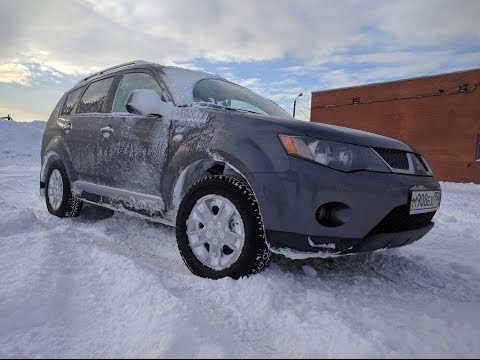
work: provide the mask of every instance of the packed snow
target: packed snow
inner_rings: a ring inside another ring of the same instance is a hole
[[[213,357],[446,357],[479,358],[480,351],[480,185],[443,183],[442,208],[433,220],[438,224],[425,238],[407,247],[354,256],[292,261],[277,254],[265,272],[243,279],[206,280],[192,275],[183,263],[176,246],[174,229],[92,206],[85,206],[80,218],[60,219],[48,214],[38,188],[40,165],[39,151],[44,122],[20,123],[0,120],[0,309],[0,357]]]
[[[172,66],[163,66],[162,70],[165,75],[164,80],[174,99],[175,105],[190,105],[194,103],[193,94],[193,89],[196,83],[202,79],[211,78],[219,79],[221,78],[217,75],[205,72],[191,70]]]
[[[127,106],[133,106],[137,110],[143,110],[138,115],[154,114],[163,116],[172,112],[176,107],[170,102],[166,102],[161,100],[160,96],[153,90],[139,89],[141,90],[134,90],[131,94],[127,104]]]

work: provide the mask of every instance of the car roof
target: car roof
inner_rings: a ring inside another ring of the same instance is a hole
[[[99,71],[89,75],[83,78],[76,83],[74,87],[75,88],[79,86],[90,82],[104,75],[130,69],[141,68],[157,68],[166,69],[177,72],[183,74],[190,73],[199,76],[203,75],[205,77],[219,77],[216,75],[211,73],[173,66],[168,66],[142,60],[136,60],[116,65]]]
[[[153,63],[151,63],[141,60],[135,60],[137,61],[132,61],[124,63],[110,67],[89,75],[86,77],[80,80],[75,86],[76,87],[82,84],[90,81],[105,74],[106,74],[130,68],[138,67],[140,65],[153,65]]]
[[[89,75],[79,81],[75,85],[69,92],[88,84],[109,74],[114,74],[120,71],[141,68],[143,69],[160,70],[160,74],[173,96],[176,104],[188,104],[193,101],[191,93],[191,90],[196,82],[200,80],[210,78],[223,79],[217,75],[211,73],[172,66],[167,66],[141,60],[136,60],[110,67]]]

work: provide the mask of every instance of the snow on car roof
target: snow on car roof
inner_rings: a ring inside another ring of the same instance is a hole
[[[217,75],[211,73],[186,69],[172,66],[162,66],[162,70],[164,74],[164,80],[174,99],[175,105],[189,105],[193,103],[193,89],[196,83],[200,80],[208,78],[223,79]]]

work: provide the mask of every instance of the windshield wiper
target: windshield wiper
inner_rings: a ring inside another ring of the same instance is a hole
[[[245,112],[253,113],[256,114],[265,115],[267,114],[260,113],[255,111],[243,109],[241,109],[226,107],[229,109]]]
[[[206,106],[208,106],[225,109],[233,111],[247,112],[257,114],[264,115],[266,114],[264,114],[250,110],[235,108],[227,106],[212,103],[204,102],[199,102],[198,104]]]

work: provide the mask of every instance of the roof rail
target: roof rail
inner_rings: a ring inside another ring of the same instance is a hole
[[[87,81],[87,80],[92,78],[109,72],[113,70],[117,70],[117,69],[134,65],[141,64],[146,64],[150,63],[142,60],[135,60],[137,61],[133,61],[124,63],[114,66],[105,69],[87,76],[79,81],[76,85],[78,85],[83,82]]]

